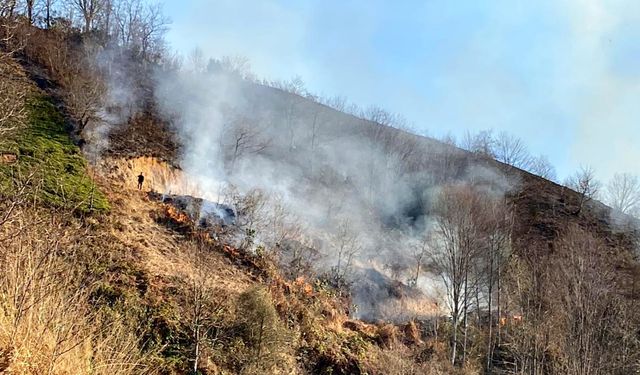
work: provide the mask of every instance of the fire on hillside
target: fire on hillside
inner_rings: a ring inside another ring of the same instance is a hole
[[[150,192],[149,197],[167,204],[175,210],[177,214],[184,215],[200,229],[208,230],[212,230],[216,228],[234,225],[236,221],[236,214],[233,208],[226,205],[187,195],[158,194],[160,193]]]

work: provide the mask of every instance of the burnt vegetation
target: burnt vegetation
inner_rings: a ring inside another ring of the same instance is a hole
[[[561,185],[545,156],[531,156],[522,141],[505,133],[482,132],[457,141],[450,137],[438,140],[413,134],[404,119],[376,107],[361,109],[340,98],[321,98],[307,91],[299,78],[286,82],[261,82],[251,73],[246,58],[205,59],[198,50],[184,61],[165,50],[163,35],[169,24],[159,5],[136,0],[0,1],[0,371],[29,374],[52,373],[138,374],[142,373],[243,374],[628,374],[640,372],[640,269],[637,250],[640,189],[636,176],[619,174],[609,184],[601,185],[587,166]],[[296,190],[310,205],[296,210],[289,197],[260,188],[244,189],[231,184],[214,192],[218,202],[173,191],[138,192],[100,166],[103,159],[125,163],[147,156],[159,161],[174,174],[188,166],[193,134],[175,109],[189,104],[177,95],[171,107],[165,103],[159,78],[185,75],[189,78],[209,77],[243,93],[242,108],[221,101],[212,117],[221,124],[214,146],[195,156],[220,163],[218,169],[232,178],[252,168],[295,180]],[[438,285],[438,299],[426,293],[426,285]],[[325,204],[317,213],[312,203],[320,200]],[[314,223],[300,212],[314,211]]]

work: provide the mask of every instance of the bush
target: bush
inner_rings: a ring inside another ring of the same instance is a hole
[[[241,361],[241,370],[243,374],[290,373],[293,368],[292,358],[289,354],[292,335],[279,318],[270,295],[265,289],[256,287],[250,289],[239,296],[237,308],[237,326],[242,342],[234,346],[239,349]]]

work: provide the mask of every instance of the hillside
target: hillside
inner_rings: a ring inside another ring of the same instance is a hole
[[[127,160],[117,159],[100,166],[100,173],[88,166],[66,132],[57,108],[33,83],[23,82],[30,91],[26,98],[27,117],[23,126],[12,130],[2,143],[3,162],[0,237],[5,268],[0,282],[3,298],[0,322],[0,367],[3,372],[31,374],[43,373],[186,373],[194,364],[194,340],[198,340],[198,371],[202,373],[291,373],[305,368],[320,373],[383,373],[390,360],[399,368],[425,368],[417,364],[405,363],[401,355],[432,349],[410,332],[406,342],[401,329],[390,325],[368,325],[349,319],[344,300],[333,295],[331,291],[301,279],[286,281],[266,258],[253,256],[202,236],[185,217],[145,192],[137,191],[131,181],[140,170],[146,174],[149,188],[160,190],[181,178],[181,171],[151,157]],[[252,327],[251,317],[264,320],[265,337],[258,340],[248,329]],[[23,70],[14,60],[9,62],[16,73]],[[254,355],[255,344],[263,346],[263,354]],[[248,303],[252,310],[242,308]]]
[[[591,197],[479,153],[396,128],[394,117],[377,109],[364,118],[335,109],[298,90],[274,88],[211,62],[207,68],[184,69],[162,59],[135,55],[140,50],[108,46],[100,33],[57,26],[47,30],[15,21],[22,29],[10,36],[0,60],[0,87],[17,95],[5,95],[0,124],[0,280],[0,372],[20,374],[476,374],[628,374],[640,371],[638,221],[616,212]],[[146,176],[141,190],[136,187],[139,174]]]

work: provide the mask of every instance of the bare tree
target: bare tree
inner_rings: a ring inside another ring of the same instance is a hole
[[[212,261],[209,257],[211,253],[202,239],[191,246],[189,257],[193,273],[185,276],[187,283],[186,290],[189,314],[189,327],[191,331],[193,348],[193,374],[198,374],[203,350],[208,346],[215,345],[220,332],[222,317],[224,311],[223,304],[215,300],[217,295],[212,277],[213,271],[209,268]]]
[[[329,118],[329,114],[326,108],[321,106],[313,106],[312,111],[312,118],[308,136],[309,138],[309,153],[310,175],[315,178],[316,166],[316,160],[320,145],[325,142],[330,141],[333,135],[326,131],[326,128],[331,125],[331,119]]]
[[[243,232],[240,241],[239,246],[246,250],[252,250],[257,236],[264,228],[267,224],[267,220],[265,217],[265,208],[267,201],[266,194],[262,190],[256,189],[251,190],[245,194],[240,194],[235,187],[231,186],[226,189],[224,201],[236,209],[237,215],[236,228]]]
[[[159,57],[162,50],[164,41],[163,37],[166,32],[169,21],[163,14],[161,5],[158,3],[149,3],[142,0],[120,0],[112,4],[112,0],[104,0],[110,2],[104,6],[107,13],[108,5],[113,7],[114,28],[113,35],[118,41],[119,45],[138,55],[142,59],[147,61],[155,59]],[[109,30],[109,26],[107,21],[106,29]],[[106,17],[108,21],[110,17]]]
[[[25,106],[25,102],[28,91],[28,89],[19,83],[6,77],[1,71],[4,70],[5,64],[0,70],[0,90],[3,94],[0,98],[0,137],[7,135],[23,125],[26,115]]]
[[[84,72],[68,76],[65,83],[65,89],[63,93],[64,100],[70,113],[76,122],[76,132],[79,136],[89,124],[94,121],[100,120],[98,113],[101,108],[105,90],[104,83],[97,77],[88,72]]]
[[[205,72],[206,68],[204,53],[200,48],[196,47],[190,52],[187,58],[187,62],[191,70],[196,73],[201,73]]]
[[[283,104],[284,108],[282,109],[284,116],[284,121],[288,137],[289,148],[289,152],[293,152],[296,148],[296,142],[298,131],[298,127],[300,124],[300,110],[304,102],[302,96],[307,93],[303,80],[298,75],[289,81],[282,82],[273,86],[294,95],[290,95],[286,97]]]
[[[446,134],[440,137],[439,136],[439,141],[445,144],[451,146],[456,147],[458,146],[458,142],[454,134],[453,134],[449,132],[449,133]]]
[[[354,231],[351,224],[347,219],[342,219],[338,225],[336,233],[332,235],[332,245],[333,257],[336,263],[331,267],[330,274],[331,280],[336,288],[341,289],[347,287],[354,257],[362,250],[359,237]]]
[[[477,154],[482,156],[491,158],[495,158],[495,141],[492,130],[484,130],[474,134],[470,133],[472,132],[467,131],[464,136],[460,145],[460,147],[466,150]]]
[[[558,254],[552,261],[553,269],[549,270],[551,297],[557,310],[556,326],[560,330],[554,339],[562,349],[562,354],[557,363],[558,373],[573,375],[588,375],[616,373],[615,369],[619,364],[617,360],[620,350],[617,338],[612,335],[616,326],[624,323],[619,320],[620,308],[616,294],[613,288],[615,284],[615,276],[604,255],[606,253],[604,244],[578,228],[572,227],[557,244]]]
[[[477,293],[485,296],[489,319],[488,324],[486,356],[486,367],[490,373],[493,365],[493,356],[495,347],[500,343],[500,331],[494,333],[495,320],[494,316],[501,317],[501,300],[503,292],[503,277],[509,256],[512,221],[511,213],[505,201],[488,196],[484,196],[481,203],[482,207],[479,216],[479,224],[483,243],[481,245],[482,251],[480,255],[479,270],[481,281]],[[477,302],[478,310],[480,310],[480,302]],[[478,300],[479,295],[475,295]]]
[[[504,340],[502,348],[506,349],[511,360],[504,364],[510,374],[524,374],[539,375],[548,374],[548,357],[544,351],[550,346],[550,333],[553,329],[554,318],[550,318],[546,307],[545,293],[555,293],[545,282],[550,265],[550,261],[548,255],[541,257],[530,256],[526,253],[525,256],[514,256],[510,262],[505,294],[508,298],[508,308],[500,318],[499,330],[501,329]]]
[[[100,13],[104,8],[105,3],[104,0],[70,0],[72,5],[79,11],[83,20],[83,32],[87,33],[91,31]]]
[[[24,47],[24,42],[15,37],[20,35],[19,31],[21,27],[21,23],[18,17],[16,8],[18,4],[16,0],[0,0],[0,47],[0,58],[4,59],[18,51]]]
[[[244,56],[237,55],[233,56],[225,56],[220,59],[210,59],[206,70],[210,73],[215,73],[224,72],[245,80],[256,81],[256,78],[251,69],[250,60]]]
[[[45,25],[47,29],[50,29],[52,24],[52,18],[53,12],[56,2],[56,0],[43,0],[43,4],[45,15]]]
[[[289,93],[294,94],[300,96],[305,96],[307,92],[303,79],[299,76],[296,76],[288,81],[276,81],[271,83],[271,86],[280,89]]]
[[[552,180],[552,181],[556,179],[556,172],[554,167],[545,155],[540,156],[532,158],[528,169],[530,172],[548,180]]]
[[[167,32],[170,21],[162,12],[162,3],[152,3],[147,5],[140,24],[140,52],[143,57],[148,60],[152,58],[160,58],[164,48],[164,36]]]
[[[624,214],[637,215],[640,208],[640,181],[637,176],[626,173],[619,174],[615,174],[606,187],[606,198],[608,203],[616,210]]]
[[[34,10],[35,0],[25,0],[25,7],[28,24],[31,25],[34,23]]]
[[[271,202],[271,207],[265,228],[265,242],[270,252],[274,259],[280,266],[284,275],[291,279],[295,279],[299,277],[310,277],[313,273],[313,268],[316,262],[319,258],[319,252],[305,241],[304,235],[304,228],[299,219],[294,215],[290,213],[286,206],[282,197],[276,196]]]
[[[493,147],[495,159],[506,164],[522,169],[526,169],[530,168],[532,159],[522,140],[505,132],[500,132],[493,142]]]
[[[331,108],[341,112],[346,112],[347,108],[347,100],[345,97],[341,96],[334,96],[332,97],[320,98],[320,103],[325,105]]]
[[[423,234],[421,238],[413,244],[411,253],[414,267],[414,271],[413,274],[409,280],[409,286],[417,287],[420,276],[424,268],[428,266],[428,261],[432,250],[430,246],[431,246],[433,240],[432,235],[430,231],[426,230]]]
[[[11,18],[15,15],[15,11],[17,6],[17,0],[1,0],[0,3],[0,18]]]
[[[252,154],[257,154],[268,148],[270,144],[270,140],[264,135],[262,129],[257,124],[257,120],[253,120],[241,115],[230,123],[226,127],[222,138],[221,139],[223,143],[222,148],[226,158],[229,162],[229,169],[233,170],[237,161],[244,156]]]
[[[566,185],[579,193],[579,197],[577,209],[574,213],[576,215],[580,214],[586,204],[592,200],[597,198],[601,187],[600,182],[596,179],[594,170],[590,167],[580,167],[582,168],[566,181]]]
[[[470,187],[464,186],[451,186],[442,191],[438,199],[436,207],[436,245],[432,259],[433,268],[440,276],[445,286],[452,324],[451,350],[451,363],[455,365],[457,361],[459,342],[459,332],[461,324],[463,328],[462,362],[464,363],[466,356],[468,310],[471,302],[471,292],[474,286],[472,267],[474,260],[478,255],[479,240],[478,229],[474,224],[475,217],[478,213],[478,197]]]

